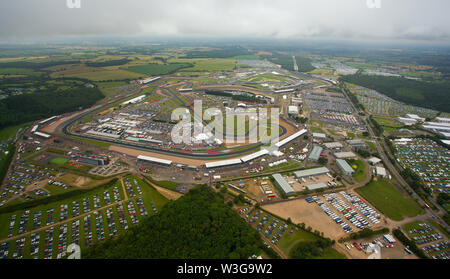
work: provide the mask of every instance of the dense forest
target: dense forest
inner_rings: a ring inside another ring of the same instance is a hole
[[[159,214],[146,219],[118,237],[109,239],[102,243],[97,244],[83,252],[83,258],[104,258],[108,259],[129,258],[168,258],[199,259],[212,258],[216,259],[225,258],[239,258],[244,259],[259,252],[263,246],[258,233],[247,224],[241,217],[225,204],[222,196],[205,185],[199,185],[190,190],[187,194],[176,201],[166,204]]]
[[[397,77],[374,76],[370,75],[355,74],[341,77],[340,80],[342,81],[351,83],[375,90],[393,99],[412,105],[434,109],[439,111],[450,112],[450,100],[449,96],[450,88],[450,82],[446,81],[433,83]]]
[[[84,86],[80,86],[65,90],[61,90],[38,92],[31,94],[25,94],[14,96],[1,100],[0,101],[0,129],[11,125],[15,125],[44,118],[51,116],[73,111],[83,108],[89,107],[104,97],[98,88],[88,88]]]
[[[282,66],[282,68],[292,71],[294,71],[294,64],[293,60],[292,55],[274,54],[272,55],[263,55],[262,57],[270,61],[271,62]],[[299,72],[307,72],[311,71],[315,69],[311,64],[311,60],[308,58],[299,56],[295,56]]]
[[[183,58],[228,58],[236,56],[245,55],[249,55],[253,54],[251,53],[246,49],[242,47],[238,46],[234,46],[232,47],[228,47],[206,51],[198,51],[196,50],[188,52]]]

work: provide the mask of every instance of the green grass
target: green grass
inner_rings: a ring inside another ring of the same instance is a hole
[[[389,118],[375,117],[374,116],[374,120],[379,124],[382,126],[392,127],[394,128],[398,128],[403,126],[403,124],[396,122]]]
[[[51,164],[62,165],[66,164],[69,160],[65,158],[57,157],[53,159],[50,162]]]
[[[366,167],[363,161],[359,160],[348,160],[349,165],[353,168],[354,165],[356,165],[355,173],[353,175],[354,179],[358,182],[361,182],[365,180],[366,178]]]
[[[376,147],[374,143],[369,141],[366,141],[367,145],[374,151],[377,151]]]
[[[321,128],[314,126],[310,126],[310,128],[311,132],[316,133],[325,133]]]
[[[75,189],[73,188],[71,188],[65,189],[59,186],[47,184],[44,188],[50,192],[50,195],[56,195],[64,193],[70,191]]]
[[[394,185],[385,180],[380,180],[376,181],[373,181],[362,187],[355,189],[360,194],[386,216],[395,221],[400,221],[404,219],[404,217],[413,217],[422,213],[422,208],[409,196],[405,197]]]
[[[5,75],[7,74],[12,75],[16,75],[21,74],[30,75],[34,73],[35,73],[32,69],[20,68],[0,68],[0,75]]]
[[[31,125],[32,123],[33,122],[29,122],[27,123],[26,123],[14,126],[7,127],[0,130],[0,142],[6,141],[15,137],[16,133],[20,130],[18,129],[23,129]]]
[[[179,183],[173,182],[174,181],[160,180],[156,180],[150,177],[151,176],[146,176],[148,180],[158,186],[172,190],[175,190]]]
[[[331,247],[327,247],[321,252],[323,253],[322,256],[315,258],[311,258],[314,259],[346,259],[345,255],[342,254],[337,251]]]
[[[105,97],[108,97],[114,95],[117,91],[119,87],[128,84],[125,82],[120,81],[118,82],[97,82],[96,84]]]
[[[318,239],[318,237],[311,233],[303,230],[301,229],[295,230],[292,234],[288,234],[292,226],[289,226],[282,237],[279,241],[278,243],[278,247],[287,255],[289,255],[291,249],[294,248],[296,244],[300,242],[304,242],[308,241],[309,242],[314,241]]]

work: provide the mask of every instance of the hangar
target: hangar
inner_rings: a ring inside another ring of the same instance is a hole
[[[148,156],[140,155],[137,158],[138,160],[143,161],[149,163],[160,164],[158,165],[168,166],[172,165],[172,161],[158,158]]]

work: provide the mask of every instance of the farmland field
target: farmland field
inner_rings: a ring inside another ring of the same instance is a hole
[[[143,77],[143,75],[129,71],[121,70],[104,70],[100,71],[86,72],[66,75],[69,77],[72,77],[83,78],[94,81],[113,80],[135,79],[142,77]]]
[[[141,65],[133,66],[126,68],[126,70],[140,74],[151,76],[169,74],[177,71],[178,70],[183,68],[187,68],[192,66],[192,64],[186,63],[178,63],[162,64],[158,64],[154,63],[154,64]]]

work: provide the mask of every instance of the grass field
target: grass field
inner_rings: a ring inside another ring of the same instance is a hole
[[[308,241],[309,242],[314,241],[318,239],[315,235],[306,231],[300,229],[296,230],[291,234],[289,234],[290,227],[288,229],[278,243],[279,248],[287,255],[289,255],[290,251],[296,244],[300,242],[304,242]]]
[[[18,74],[31,75],[36,73],[31,69],[21,68],[0,68],[0,74],[4,75],[8,74],[9,75],[16,75]]]
[[[146,177],[153,183],[158,186],[172,190],[175,190],[176,188],[179,184],[175,182],[171,181],[160,180],[156,180],[152,178],[149,176]]]
[[[33,122],[29,122],[27,123],[26,123],[14,126],[7,127],[0,130],[0,142],[8,140],[14,138],[19,129],[23,129],[31,125],[32,123]]]
[[[396,122],[389,118],[375,117],[374,116],[374,120],[379,124],[382,126],[394,127],[395,128],[402,127],[403,125],[403,124]]]
[[[353,175],[354,179],[358,182],[361,182],[365,180],[366,178],[366,167],[363,161],[359,160],[348,160],[349,165],[355,170],[355,173]]]
[[[106,96],[104,97],[108,97],[115,94],[120,86],[126,85],[128,83],[120,81],[118,82],[100,82],[96,83],[96,84],[101,92]]]
[[[50,162],[50,163],[58,165],[63,165],[69,161],[69,160],[65,158],[58,157],[53,159]]]
[[[380,180],[376,181],[373,181],[365,186],[355,189],[360,194],[386,216],[395,221],[400,221],[404,219],[404,217],[413,217],[422,213],[422,209],[410,196],[403,196],[401,192],[392,184],[385,180]]]

